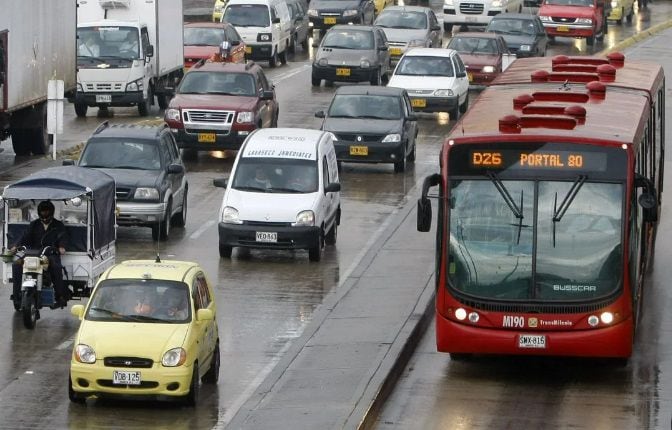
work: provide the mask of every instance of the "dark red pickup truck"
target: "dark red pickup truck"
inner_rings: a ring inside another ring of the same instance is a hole
[[[540,18],[550,39],[557,36],[566,37],[585,38],[588,46],[593,46],[595,39],[602,40],[607,32],[607,6],[604,0],[544,0],[538,12]]]

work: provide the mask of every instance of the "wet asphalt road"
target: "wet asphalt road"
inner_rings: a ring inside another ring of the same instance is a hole
[[[0,301],[0,332],[5,333],[0,339],[0,428],[131,428],[174,429],[223,427],[273,367],[310,320],[314,311],[351,271],[391,213],[405,201],[407,192],[427,175],[437,170],[437,157],[442,139],[454,123],[444,114],[421,116],[416,163],[405,174],[394,174],[391,165],[345,165],[341,175],[343,218],[336,246],[328,247],[321,263],[309,263],[306,251],[263,251],[235,252],[232,260],[220,260],[217,251],[216,218],[222,192],[212,186],[212,179],[228,175],[235,153],[201,153],[197,160],[187,164],[190,187],[188,221],[185,229],[172,229],[170,241],[161,244],[160,254],[165,258],[196,260],[203,266],[216,286],[222,362],[219,386],[203,386],[201,403],[195,410],[152,402],[90,401],[86,407],[71,405],[67,397],[67,377],[72,340],[79,322],[66,311],[43,310],[42,317],[34,331],[24,329],[9,300]],[[281,105],[279,126],[318,128],[321,122],[312,114],[327,107],[336,87],[309,87],[311,47],[308,53],[299,50],[289,63],[276,69],[264,68],[275,84]],[[154,257],[156,250],[148,228],[119,228],[117,254],[119,260]],[[40,168],[60,163],[39,157],[15,158],[8,142],[3,142],[0,157],[0,187]],[[68,149],[85,140],[102,120],[93,108],[86,119],[76,119],[71,105],[66,105],[65,134],[58,137],[58,149]],[[604,43],[595,46],[599,50],[672,15],[672,5],[658,1],[651,9],[657,13],[636,15],[632,25],[613,26]],[[152,111],[154,117],[140,121],[134,109],[115,109],[111,122],[161,122],[162,114],[156,107]],[[559,38],[548,53],[586,53],[586,42]],[[498,375],[516,371],[505,365],[501,372],[479,374],[477,382],[485,390],[497,390],[502,386]],[[450,402],[473,404],[473,393],[456,391]],[[450,369],[447,356],[440,355],[433,360]],[[495,411],[506,408],[497,395],[493,401]],[[609,376],[627,381],[622,370]],[[447,406],[446,399],[435,398],[432,404]],[[4,286],[2,296],[9,298],[9,287]],[[543,382],[545,376],[539,372],[534,379]],[[422,351],[432,349],[423,343]],[[432,7],[440,12],[440,3]],[[558,367],[568,366],[563,360]],[[621,389],[620,385],[605,389]]]

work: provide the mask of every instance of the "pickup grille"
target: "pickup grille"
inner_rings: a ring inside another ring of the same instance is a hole
[[[189,109],[183,111],[183,119],[185,123],[215,124],[232,124],[236,112],[230,111],[206,110],[187,110]]]
[[[574,23],[576,19],[576,18],[555,17],[552,17],[552,21],[554,22],[561,23]]]
[[[483,13],[484,9],[484,5],[480,3],[471,3],[467,2],[469,3],[460,3],[460,12],[463,14],[478,15]]]

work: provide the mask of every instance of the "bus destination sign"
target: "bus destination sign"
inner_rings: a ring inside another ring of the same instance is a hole
[[[472,169],[491,169],[495,170],[504,169],[543,170],[588,171],[604,172],[607,168],[607,154],[602,152],[572,151],[555,151],[511,150],[480,149],[470,151],[469,158],[469,164]]]

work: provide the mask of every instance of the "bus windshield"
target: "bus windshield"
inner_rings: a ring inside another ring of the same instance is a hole
[[[499,180],[494,177],[451,181],[450,246],[448,278],[453,288],[466,294],[487,299],[520,300],[570,301],[604,297],[620,286],[622,254],[622,215],[623,185],[618,183],[599,183],[587,181],[536,180]]]

